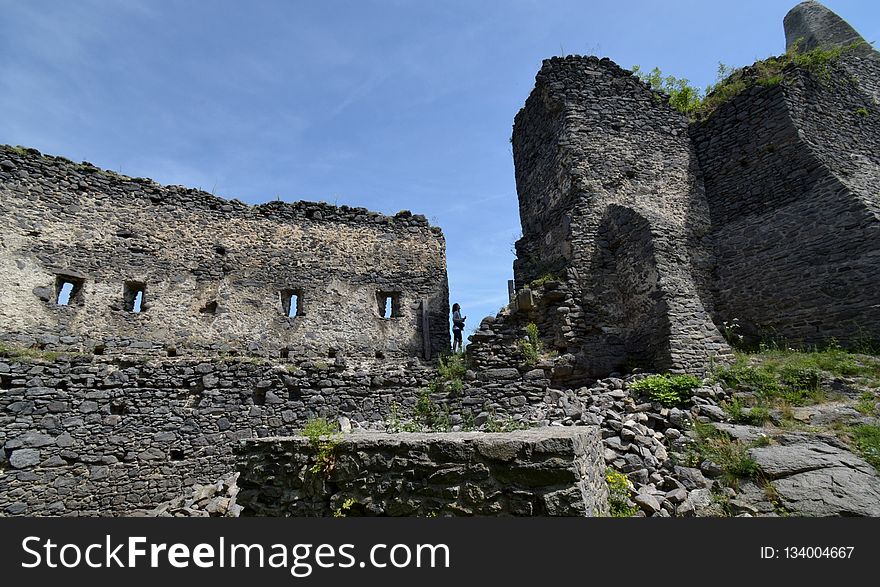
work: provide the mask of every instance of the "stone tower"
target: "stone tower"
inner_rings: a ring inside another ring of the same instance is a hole
[[[728,81],[726,98],[694,121],[672,108],[665,97],[607,59],[573,56],[545,60],[534,89],[515,119],[512,141],[523,236],[516,244],[515,280],[519,293],[511,311],[492,319],[474,337],[473,355],[490,365],[504,343],[511,349],[529,322],[538,326],[543,342],[558,353],[556,381],[569,381],[640,367],[677,372],[705,373],[731,355],[722,333],[735,320],[746,344],[769,340],[796,347],[835,343],[851,346],[880,339],[880,133],[880,57],[849,24],[816,2],[805,2],[793,8],[785,18],[786,45],[801,52],[822,49],[805,60],[782,57],[780,74],[764,79],[765,66],[739,69]]]
[[[516,118],[512,137],[523,237],[517,244],[516,281],[520,288],[548,274],[566,280],[574,304],[548,331],[564,354],[576,354],[587,371],[599,373],[635,366],[684,371],[703,370],[705,357],[728,351],[702,302],[696,277],[700,261],[699,237],[708,229],[708,212],[685,117],[661,101],[639,80],[607,59],[570,57],[547,60],[537,76],[536,88]]]

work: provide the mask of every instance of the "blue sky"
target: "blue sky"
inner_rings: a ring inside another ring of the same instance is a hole
[[[713,81],[719,60],[736,67],[785,50],[781,18],[794,4],[792,0],[700,1],[401,1],[196,1],[0,0],[0,143],[19,144],[168,184],[181,184],[254,203],[280,198],[290,201],[302,199],[365,207],[391,214],[405,208],[427,216],[446,233],[451,302],[460,302],[472,328],[506,302],[506,280],[512,277],[513,244],[520,232],[509,136],[513,118],[530,91],[542,59],[563,53],[606,55],[626,68],[636,64],[688,78],[701,87]],[[852,23],[868,40],[880,40],[880,5],[875,1],[828,0],[825,4]]]

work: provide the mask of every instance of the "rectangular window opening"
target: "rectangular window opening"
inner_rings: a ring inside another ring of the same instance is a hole
[[[140,313],[146,310],[145,304],[145,295],[146,287],[143,282],[133,281],[127,281],[124,285],[123,299],[125,311],[133,313]]]
[[[82,304],[82,291],[84,280],[59,274],[56,278],[56,303],[60,306],[77,305]]]
[[[212,315],[217,314],[218,304],[217,300],[212,300],[207,302],[203,307],[199,309],[199,313],[204,314],[208,314]]]
[[[302,291],[295,289],[286,289],[281,292],[283,314],[287,317],[292,318],[304,315],[303,306]]]
[[[385,318],[396,318],[400,317],[400,292],[379,291],[377,294],[378,309],[380,317]]]

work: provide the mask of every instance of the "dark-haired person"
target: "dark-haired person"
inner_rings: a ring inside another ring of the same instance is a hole
[[[462,317],[459,303],[454,303],[452,309],[453,331],[453,341],[452,352],[462,352],[462,334],[465,324],[466,316]]]

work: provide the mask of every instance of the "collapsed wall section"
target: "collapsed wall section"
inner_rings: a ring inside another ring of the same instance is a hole
[[[321,357],[335,353],[432,358],[449,348],[447,280],[444,237],[423,218],[403,211],[392,218],[362,209],[303,202],[291,204],[277,202],[253,206],[194,190],[130,178],[19,148],[0,147],[0,298],[0,336],[26,346],[133,352],[150,349],[195,349],[277,356],[279,352]]]
[[[381,516],[489,515],[496,516],[608,516],[608,491],[604,479],[605,465],[597,427],[550,427],[508,433],[390,434],[352,434],[337,439],[330,458],[317,465],[315,450],[308,439],[300,437],[260,439],[241,443],[237,450],[240,470],[238,504],[244,507],[242,515],[271,516],[303,516],[358,515]]]

